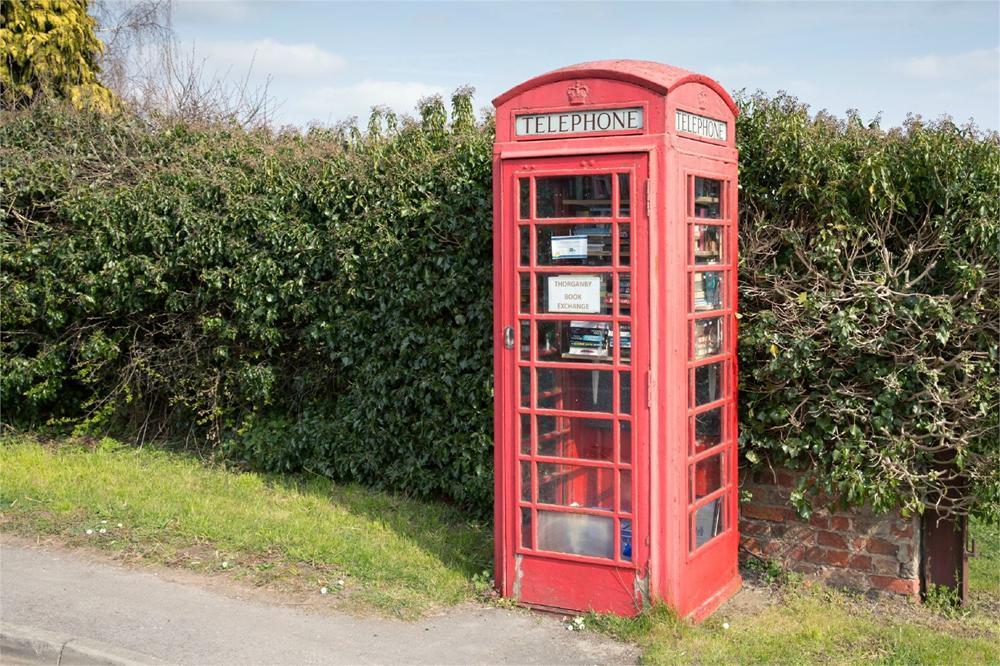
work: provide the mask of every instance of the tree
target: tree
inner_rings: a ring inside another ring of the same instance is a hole
[[[4,63],[0,70],[0,100],[5,109],[21,107],[46,94],[67,99],[77,108],[91,107],[107,111],[116,105],[116,97],[98,81],[99,61],[104,46],[95,34],[96,21],[87,13],[87,0],[4,0],[0,5],[0,57]]]

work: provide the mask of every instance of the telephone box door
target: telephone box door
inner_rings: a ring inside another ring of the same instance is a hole
[[[646,198],[648,159],[646,154],[507,160],[503,161],[503,241],[500,270],[506,299],[498,303],[510,328],[497,352],[502,354],[504,483],[505,593],[531,605],[634,614],[642,605],[648,546],[647,392],[648,346],[648,239]]]

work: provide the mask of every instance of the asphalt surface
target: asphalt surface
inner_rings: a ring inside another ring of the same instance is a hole
[[[6,541],[0,547],[0,621],[100,642],[177,664],[600,664],[636,663],[637,649],[594,634],[568,631],[558,618],[469,604],[417,622],[354,616],[327,611],[315,612],[254,599],[240,599],[193,583],[165,580],[154,572],[130,568],[64,551],[48,551]]]

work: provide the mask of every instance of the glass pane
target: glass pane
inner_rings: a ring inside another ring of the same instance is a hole
[[[722,263],[722,239],[724,228],[719,226],[709,225],[692,225],[694,263],[701,265]]]
[[[527,273],[521,273],[519,277],[519,311],[524,314],[528,314],[530,311],[530,275]]]
[[[715,446],[721,443],[723,438],[722,421],[723,407],[718,407],[699,414],[695,415],[695,431],[694,435],[695,441],[695,454]]]
[[[723,292],[724,286],[723,273],[719,271],[704,271],[692,273],[692,282],[693,307],[695,312],[718,310],[723,308]]]
[[[559,224],[557,225],[540,225],[536,227],[537,237],[537,253],[538,265],[584,265],[607,266],[612,263],[611,224]]]
[[[626,316],[630,316],[631,294],[631,278],[630,273],[621,273],[619,276],[619,314]]]
[[[521,508],[521,545],[525,548],[532,548],[531,529],[531,510],[527,508]]]
[[[521,178],[519,181],[519,216],[522,220],[530,217],[530,209],[529,205],[530,201],[530,194],[529,179],[525,178]]]
[[[531,502],[531,465],[530,461],[522,461],[520,464],[521,500],[525,502]]]
[[[628,370],[620,373],[620,390],[619,413],[624,414],[631,414],[631,374]]]
[[[626,266],[630,264],[630,225],[626,223],[618,225],[619,231],[619,264]]]
[[[619,329],[621,333],[620,344],[620,362],[624,364],[630,364],[631,348],[631,331],[630,324],[620,324]]]
[[[618,173],[619,191],[619,216],[624,217],[628,217],[630,213],[631,194],[630,187],[630,174],[626,173]]]
[[[520,356],[521,360],[530,360],[530,321],[521,320],[519,325],[520,335],[519,342]]]
[[[723,507],[723,498],[718,498],[699,508],[693,516],[695,540],[694,549],[701,546],[725,530],[725,517]]]
[[[526,226],[519,226],[519,242],[520,266],[528,266],[530,263],[530,229]]]
[[[537,514],[538,524],[538,549],[557,552],[596,557],[612,558],[614,549],[614,520],[609,517],[539,510]]]
[[[695,360],[720,354],[722,350],[723,334],[722,330],[723,318],[719,316],[693,320],[693,355]]]
[[[597,322],[582,320],[538,322],[538,345],[537,356],[539,361],[556,361],[565,360],[575,362],[612,362],[611,349],[612,339],[610,322]]]
[[[538,433],[538,455],[545,456],[608,461],[613,461],[613,421],[598,419],[584,419],[561,416],[537,416]]]
[[[722,217],[721,210],[721,196],[722,182],[717,180],[695,177],[694,190],[694,216],[701,218],[719,219]]]
[[[536,179],[536,214],[538,218],[577,217],[611,217],[611,174],[603,175],[586,175],[543,177]]]
[[[579,274],[549,275],[539,274],[537,277],[538,311],[542,313],[564,314],[611,314],[610,274],[586,275]]]
[[[620,534],[621,558],[625,560],[632,560],[632,533],[631,520],[627,519],[622,519],[620,522]]]
[[[531,426],[530,415],[526,414],[520,414],[520,431],[521,453],[525,455],[530,455],[531,451]]]
[[[723,361],[697,367],[692,370],[694,377],[694,406],[699,406],[713,402],[723,397]]]
[[[724,454],[719,454],[702,460],[697,463],[694,470],[693,487],[691,491],[691,502],[698,500],[721,488],[723,484],[724,461]]]
[[[538,463],[538,503],[606,510],[613,510],[614,495],[613,482],[614,471],[609,468],[587,467],[553,463]]]
[[[622,421],[620,424],[620,463],[631,464],[632,460],[632,434],[630,422]]]
[[[612,399],[612,372],[604,370],[593,370],[538,368],[537,373],[539,396],[538,407],[552,409],[593,412],[611,412],[613,408]]]
[[[530,406],[530,372],[529,368],[522,367],[520,370],[520,384],[521,406],[526,407]]]
[[[632,513],[632,480],[631,471],[627,470],[620,471],[620,495],[621,513]]]

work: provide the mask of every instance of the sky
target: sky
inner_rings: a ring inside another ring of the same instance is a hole
[[[268,81],[268,92],[277,103],[276,124],[332,124],[354,115],[365,120],[373,104],[411,114],[418,99],[436,93],[447,97],[460,85],[474,86],[476,108],[489,108],[492,98],[526,79],[562,66],[590,60],[632,58],[664,62],[712,76],[730,91],[786,91],[812,106],[841,116],[855,108],[866,121],[881,115],[883,128],[900,124],[910,112],[931,119],[946,114],[961,122],[972,119],[982,128],[1000,129],[1000,2],[663,2],[659,3],[591,2],[455,2],[357,3],[245,0],[178,0],[173,9],[172,26],[183,47],[205,63],[205,71],[239,77],[249,72],[254,86]]]

